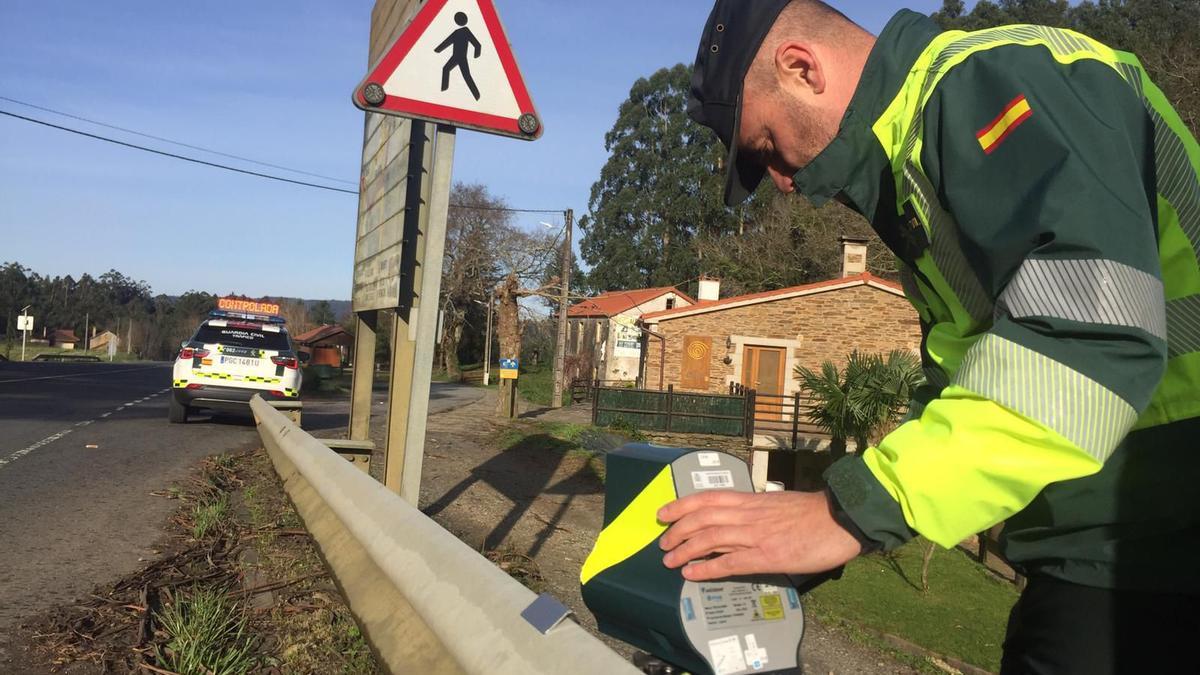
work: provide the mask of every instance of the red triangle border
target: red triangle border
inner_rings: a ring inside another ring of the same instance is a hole
[[[428,0],[383,57],[373,68],[355,91],[353,97],[356,106],[367,111],[408,115],[481,129],[498,131],[505,134],[527,138],[532,138],[519,129],[518,119],[499,116],[390,95],[378,106],[372,106],[364,100],[362,90],[366,84],[374,82],[381,85],[389,79],[449,0]],[[537,114],[495,7],[494,0],[475,0],[489,32],[521,114]],[[533,137],[542,135],[540,116],[538,131]]]

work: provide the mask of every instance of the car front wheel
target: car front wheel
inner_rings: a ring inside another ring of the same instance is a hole
[[[170,423],[180,424],[187,422],[189,410],[189,407],[180,402],[172,395],[169,399],[168,419]]]

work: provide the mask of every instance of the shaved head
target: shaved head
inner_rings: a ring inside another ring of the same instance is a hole
[[[767,85],[768,90],[775,88],[766,81],[773,78],[773,61],[779,46],[788,41],[806,42],[831,48],[845,47],[871,40],[872,35],[836,9],[820,0],[793,0],[782,11],[761,46],[746,78],[756,86]]]
[[[737,131],[739,153],[750,163],[763,167],[779,189],[786,192],[792,191],[794,174],[807,165],[830,144],[837,134],[875,42],[875,37],[821,0],[792,0],[779,13],[756,53],[743,81],[740,114]]]

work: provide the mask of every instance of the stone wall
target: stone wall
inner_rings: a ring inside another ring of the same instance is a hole
[[[785,347],[787,351],[785,395],[796,391],[794,368],[799,364],[816,370],[826,358],[840,364],[852,350],[886,353],[894,349],[918,350],[920,343],[920,329],[917,314],[905,298],[867,285],[860,285],[802,296],[759,303],[673,319],[664,316],[652,329],[666,338],[665,383],[680,386],[681,352],[685,336],[711,336],[713,340],[709,363],[709,392],[727,391],[730,382],[740,382],[745,346]],[[662,341],[651,337],[648,344],[645,375],[647,388],[658,388]]]

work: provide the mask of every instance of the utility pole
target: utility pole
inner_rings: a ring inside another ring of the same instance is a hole
[[[489,386],[490,382],[491,351],[492,335],[492,323],[495,293],[494,290],[489,292],[487,299],[487,316],[485,334],[485,356],[483,382],[484,387]]]
[[[554,377],[553,396],[551,404],[553,408],[562,408],[562,401],[565,384],[565,361],[568,323],[567,318],[569,299],[569,290],[571,270],[571,264],[573,259],[572,242],[573,218],[573,209],[567,209],[564,213],[564,237],[562,249],[560,268],[560,297],[558,323],[558,331],[554,367]]]
[[[90,313],[85,313],[85,327],[83,339],[84,351],[86,352],[90,344],[89,336],[88,336]]]

